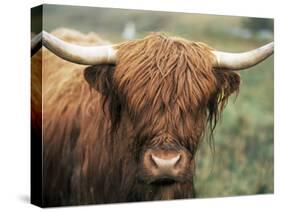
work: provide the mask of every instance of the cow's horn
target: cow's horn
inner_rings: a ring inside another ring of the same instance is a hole
[[[110,64],[114,64],[116,60],[116,54],[117,50],[111,45],[97,46],[81,46],[68,43],[44,31],[43,30],[42,40],[42,44],[52,52],[58,56],[68,61],[79,64],[86,65]]]
[[[261,47],[247,52],[239,53],[230,53],[218,51],[213,51],[213,53],[216,57],[216,62],[214,66],[216,68],[227,70],[240,70],[248,68],[253,66],[261,62],[268,57],[273,54],[274,50],[274,43],[272,42],[270,43],[265,45]]]
[[[41,48],[42,34],[43,33],[40,33],[38,34],[32,38],[31,43],[31,56],[32,56]]]

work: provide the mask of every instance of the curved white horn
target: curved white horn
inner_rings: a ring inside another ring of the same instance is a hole
[[[216,64],[214,64],[215,69],[216,68],[230,70],[240,70],[248,68],[253,66],[261,62],[274,53],[274,43],[272,42],[270,43],[265,45],[261,47],[247,52],[239,53],[230,53],[218,51],[212,51],[212,52],[216,57]]]
[[[58,56],[68,61],[79,64],[87,65],[110,64],[114,64],[116,61],[116,54],[117,50],[111,45],[101,46],[81,46],[68,43],[44,31],[43,30],[42,43],[42,44],[52,52]]]
[[[38,34],[32,38],[31,43],[31,56],[33,56],[41,47],[42,36],[42,32]]]

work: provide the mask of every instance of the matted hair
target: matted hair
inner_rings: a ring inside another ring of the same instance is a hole
[[[193,186],[188,184],[182,185],[178,184],[167,189],[151,189],[150,185],[140,186],[137,182],[136,175],[137,167],[134,155],[140,154],[139,150],[152,138],[160,134],[150,145],[155,145],[173,137],[181,137],[188,141],[187,147],[194,152],[208,124],[212,134],[222,110],[230,94],[239,90],[240,78],[237,73],[218,71],[212,68],[214,56],[211,52],[211,48],[202,43],[194,42],[157,33],[153,33],[143,39],[129,41],[118,45],[117,65],[100,65],[85,67],[66,62],[55,56],[45,50],[43,58],[52,62],[45,62],[44,69],[44,126],[44,196],[45,204],[50,205],[77,204],[129,201],[193,197]]]
[[[152,33],[143,39],[129,41],[121,44],[118,48],[117,64],[113,76],[114,84],[118,94],[122,101],[122,105],[125,104],[134,119],[133,121],[139,122],[141,117],[153,118],[157,121],[157,117],[163,110],[173,112],[171,118],[177,122],[187,113],[198,114],[197,118],[207,113],[207,121],[212,135],[220,115],[230,95],[239,90],[240,80],[240,76],[235,72],[227,72],[214,70],[213,65],[215,58],[211,51],[212,49],[203,43],[190,41],[176,37],[170,37],[162,33]],[[151,127],[163,127],[164,123],[161,125],[154,125]],[[190,134],[194,129],[189,129]],[[135,114],[140,112],[141,110],[142,114]],[[145,123],[149,120],[143,120]],[[112,113],[115,117],[117,114]],[[169,119],[165,121],[173,121]],[[194,126],[189,127],[194,128]]]

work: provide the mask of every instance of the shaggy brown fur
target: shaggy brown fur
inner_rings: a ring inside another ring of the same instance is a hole
[[[44,202],[45,206],[151,200],[186,198],[194,197],[193,179],[195,162],[194,156],[208,124],[213,131],[219,116],[230,94],[238,90],[240,81],[239,75],[233,72],[218,72],[212,68],[213,56],[210,48],[203,44],[166,36],[162,34],[154,33],[142,39],[123,43],[118,46],[118,56],[116,65],[104,65],[85,67],[67,62],[60,59],[44,49],[43,54],[43,108],[44,168],[43,172]],[[170,185],[151,185],[138,181],[139,177],[145,174],[141,165],[142,155],[145,150],[159,145],[164,146],[171,146],[183,149],[192,155],[188,168],[182,177],[186,181]],[[65,38],[56,33],[59,38]]]

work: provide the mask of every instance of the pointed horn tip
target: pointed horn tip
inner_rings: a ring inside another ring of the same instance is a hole
[[[42,45],[41,46],[42,42],[42,39],[43,35],[42,37],[42,32],[40,32],[31,39],[31,56],[32,56],[40,49]]]
[[[273,41],[268,44],[266,45],[268,45],[271,50],[272,48],[272,53],[274,53],[274,41]]]
[[[42,31],[42,43],[47,49],[63,59],[71,62],[83,65],[109,64],[114,64],[116,61],[116,49],[112,45],[96,46],[82,46],[75,44],[69,43],[45,31]]]
[[[212,51],[212,52],[216,58],[215,62],[214,67],[223,69],[228,70],[242,70],[256,65],[264,60],[270,56],[274,53],[274,43],[273,41],[253,50],[248,51],[240,53],[233,53],[217,51],[216,50]]]
[[[274,51],[274,41],[273,41],[269,43],[262,46],[262,47],[255,49],[257,50],[264,51],[262,50],[269,52],[269,53],[273,53]],[[253,51],[255,51],[254,49]]]

